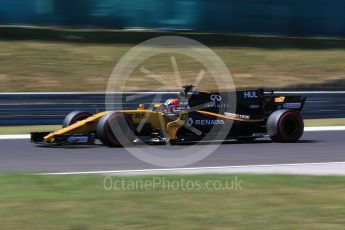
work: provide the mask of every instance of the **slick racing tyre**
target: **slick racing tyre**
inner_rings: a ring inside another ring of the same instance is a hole
[[[92,114],[88,112],[82,111],[74,111],[70,113],[64,118],[62,125],[63,127],[64,128],[73,124],[77,122],[85,119],[91,116],[92,116]]]
[[[98,122],[96,132],[98,139],[105,145],[111,147],[115,147],[128,146],[132,145],[136,137],[134,133],[135,128],[133,124],[131,119],[125,114],[116,112],[111,112],[102,117]],[[116,135],[117,131],[121,133],[121,141]],[[116,127],[111,126],[116,124]]]
[[[285,110],[281,109],[283,110],[278,110],[272,113],[269,117],[267,121],[267,131],[271,139],[276,142],[296,142],[302,136],[304,129],[304,123],[302,118],[299,113],[292,110]]]

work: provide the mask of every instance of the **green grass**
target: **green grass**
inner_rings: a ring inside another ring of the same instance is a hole
[[[345,177],[282,176],[238,175],[237,179],[241,181],[241,190],[188,190],[184,189],[170,190],[164,190],[157,186],[155,190],[104,190],[102,176],[45,176],[23,175],[0,175],[0,211],[1,229],[133,229],[263,229],[343,229],[345,212],[344,206],[345,200]],[[210,180],[218,180],[223,184],[230,180],[234,179],[234,175],[207,175],[203,176],[164,176],[165,183],[176,181],[193,181],[203,185]],[[140,181],[162,180],[162,177],[125,177],[126,185]]]
[[[345,126],[345,118],[335,118],[331,119],[308,119],[304,120],[306,128],[307,127],[324,126]]]
[[[0,126],[0,135],[3,134],[29,134],[30,132],[49,131],[53,131],[61,128],[61,125],[34,125],[30,126]],[[333,119],[308,119],[304,120],[305,124],[306,127],[325,126],[345,126],[345,118],[337,118]]]
[[[53,131],[58,129],[61,128],[61,125],[34,125],[30,126],[0,126],[0,134],[28,134],[31,132],[36,132]]]
[[[303,88],[344,89],[345,83],[344,73],[345,69],[345,40],[279,37],[248,36],[194,33],[185,33],[175,34],[152,32],[134,32],[110,30],[74,30],[39,28],[0,27],[0,92],[18,91],[104,91],[109,77],[113,69],[122,56],[131,48],[137,44],[147,39],[163,35],[179,35],[188,37],[204,43],[218,54],[223,60],[232,73],[237,88]],[[154,73],[162,75],[162,79],[168,83],[163,87],[159,82],[147,77],[136,68],[131,75],[124,90],[146,90],[150,89],[173,90],[180,89],[175,81],[170,80],[174,77],[169,54],[152,57],[140,65],[145,67]],[[181,75],[183,84],[192,83],[203,66],[199,63],[183,56],[175,55]],[[204,80],[198,85],[200,89],[214,89],[214,82],[207,70]]]

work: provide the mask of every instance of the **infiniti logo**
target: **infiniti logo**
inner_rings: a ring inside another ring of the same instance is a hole
[[[220,102],[222,98],[220,97],[222,96],[218,95],[212,94],[210,97],[210,98],[213,102],[217,102],[215,101]]]

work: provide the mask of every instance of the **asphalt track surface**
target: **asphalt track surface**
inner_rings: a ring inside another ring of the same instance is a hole
[[[145,163],[133,156],[122,148],[109,148],[101,145],[87,146],[77,146],[53,148],[41,147],[37,147],[30,143],[28,139],[18,139],[16,140],[0,140],[0,172],[38,172],[42,173],[57,172],[75,172],[98,171],[129,170],[151,169],[159,167]],[[337,162],[345,162],[345,131],[321,131],[317,132],[305,132],[299,143],[271,143],[269,139],[263,139],[251,143],[247,143],[232,141],[221,145],[214,153],[202,160],[192,165],[185,167],[204,167],[227,166],[254,165],[283,164],[306,163]],[[184,152],[185,146],[161,146],[162,150],[172,148],[181,150],[181,154],[188,154],[188,152]],[[145,148],[145,146],[139,146],[136,148]]]

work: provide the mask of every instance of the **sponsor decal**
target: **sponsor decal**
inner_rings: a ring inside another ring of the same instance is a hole
[[[210,98],[213,102],[217,102],[215,101],[220,102],[222,98],[221,97],[220,95],[212,94],[210,97]]]
[[[250,98],[258,98],[257,94],[256,93],[258,92],[254,91],[246,91],[248,92],[244,92],[244,97],[245,99]]]
[[[298,103],[285,103],[283,104],[283,108],[292,109],[296,109],[301,107],[301,103],[300,102]]]
[[[284,102],[285,98],[286,97],[282,96],[280,97],[276,97],[274,101],[277,103],[279,103]]]
[[[135,113],[133,114],[128,114],[128,116],[132,119],[143,119],[145,117],[145,113]]]
[[[233,113],[225,112],[224,115],[230,117],[244,119],[250,119],[250,116],[248,115],[235,114]]]
[[[68,137],[67,140],[69,143],[87,143],[89,139],[88,136],[70,136],[72,137]]]
[[[188,118],[187,123],[188,126],[195,125],[199,125],[203,126],[210,125],[223,125],[225,124],[224,120],[215,120],[201,119],[197,119],[193,120],[192,118]]]
[[[187,123],[188,127],[189,126],[193,125],[194,122],[192,118],[188,118]]]
[[[212,105],[209,104],[205,106],[208,108],[229,108],[229,105],[227,104],[210,104]]]
[[[260,107],[260,105],[250,105],[250,109],[259,109]]]
[[[227,108],[230,106],[227,104],[222,104],[218,103],[222,100],[222,97],[219,95],[213,94],[210,96],[210,100],[214,103],[212,104],[205,105],[207,106],[205,107],[212,108]]]

